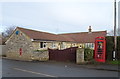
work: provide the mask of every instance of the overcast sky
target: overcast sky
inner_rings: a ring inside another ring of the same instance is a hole
[[[93,31],[102,31],[106,30],[109,31],[113,29],[113,1],[115,0],[43,0],[37,1],[39,0],[32,0],[28,2],[29,1],[25,0],[21,2],[13,0],[10,2],[9,2],[5,0],[0,2],[0,17],[3,17],[1,18],[0,19],[0,31],[5,31],[3,30],[7,27],[13,26],[17,26],[31,29],[48,32],[55,33],[61,33],[80,32],[84,32],[88,31],[88,26],[92,26]],[[120,0],[116,0],[118,1]]]

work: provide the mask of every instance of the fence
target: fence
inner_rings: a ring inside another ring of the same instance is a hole
[[[73,48],[69,48],[62,50],[55,49],[57,50],[53,49],[55,50],[52,49],[48,49],[49,53],[49,58],[50,60],[63,61],[67,61],[76,62],[76,49],[79,47],[71,47]]]

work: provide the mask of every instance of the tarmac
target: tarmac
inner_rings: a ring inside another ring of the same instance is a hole
[[[120,68],[119,65],[114,65],[108,64],[96,65],[90,65],[86,64],[88,65],[80,65],[83,67],[89,68],[93,69],[100,70],[113,71],[120,72]]]
[[[108,64],[104,63],[106,64],[79,64],[73,63],[75,64],[68,62],[61,62],[51,61],[47,61],[45,62],[52,63],[66,63],[66,65],[69,64],[70,65],[79,66],[80,67],[93,69],[100,70],[112,71],[119,72],[119,76],[120,74],[120,65],[116,65]],[[9,59],[6,57],[2,57],[2,59]],[[31,60],[30,62],[32,62]],[[38,62],[39,62],[39,61],[38,60]]]

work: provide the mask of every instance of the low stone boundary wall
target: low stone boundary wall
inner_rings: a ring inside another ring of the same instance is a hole
[[[6,50],[6,45],[0,45],[0,55],[7,55],[5,54]]]
[[[43,51],[45,52],[38,51],[40,52],[35,52],[31,53],[27,52],[29,53],[24,53],[20,56],[21,55],[17,52],[11,52],[7,53],[7,58],[17,60],[28,61],[32,61],[36,60],[41,61],[45,61],[49,60],[49,56],[48,51]]]
[[[48,50],[42,51],[42,50],[41,51],[26,52],[22,53],[22,55],[20,56],[19,52],[16,52],[16,51],[13,52],[13,51],[12,52],[9,52],[6,54],[8,59],[9,58],[9,59],[14,59],[14,60],[33,61],[35,60],[35,61],[38,60],[38,61],[48,61],[50,59],[49,54],[51,54],[48,52]],[[75,56],[76,57],[75,60],[76,60],[76,64],[79,64],[84,62],[84,49],[78,48],[76,50],[75,54],[76,56]],[[63,55],[66,55],[63,53]],[[61,57],[60,59],[62,59]],[[70,58],[73,59],[73,58]],[[62,52],[62,51],[61,51]],[[73,56],[72,57],[73,57]]]
[[[34,51],[32,55],[32,60],[45,61],[49,60],[49,55],[48,51]]]

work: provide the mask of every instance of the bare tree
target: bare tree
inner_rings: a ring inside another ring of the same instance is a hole
[[[5,37],[9,37],[12,33],[14,30],[16,26],[10,26],[12,27],[7,27],[3,33],[2,31],[2,36]]]
[[[108,36],[114,36],[114,30],[112,30],[108,32]],[[119,36],[120,36],[120,29],[119,27],[116,31],[116,35]]]
[[[120,35],[120,29],[119,27],[117,31],[118,35],[119,37]]]
[[[5,42],[13,32],[15,30],[16,26],[10,26],[12,27],[7,27],[3,33],[2,31],[2,44],[5,44]]]

